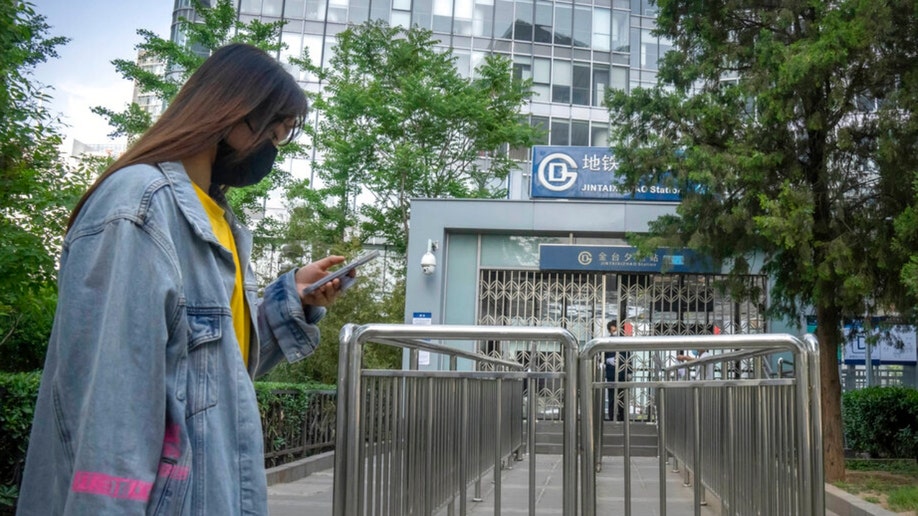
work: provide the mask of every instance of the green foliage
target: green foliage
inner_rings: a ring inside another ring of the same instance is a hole
[[[335,51],[324,70],[310,63],[308,55],[293,61],[322,79],[325,91],[315,95],[314,106],[321,115],[318,127],[310,129],[316,149],[323,155],[315,168],[324,186],[319,192],[324,201],[323,215],[329,218],[329,229],[343,239],[346,229],[360,222],[364,238],[382,237],[401,254],[406,248],[410,198],[499,197],[504,180],[513,165],[506,148],[525,147],[535,142],[535,131],[520,118],[520,109],[531,95],[529,82],[514,80],[509,59],[489,55],[472,80],[463,78],[455,68],[452,50],[438,47],[431,31],[418,28],[390,27],[382,22],[368,22],[339,32]],[[372,199],[356,209],[358,196]]]
[[[918,184],[915,179],[918,133],[916,118],[918,4],[912,1],[764,2],[740,5],[732,1],[658,0],[657,34],[671,41],[674,49],[662,58],[655,88],[608,92],[612,148],[620,162],[619,172],[629,187],[659,179],[684,188],[677,214],[651,223],[651,234],[637,242],[642,249],[664,245],[688,246],[714,258],[736,277],[748,273],[750,262],[765,263],[761,270],[771,278],[768,313],[799,323],[801,312],[814,311],[820,323],[817,328],[822,366],[825,460],[830,481],[844,473],[838,420],[840,389],[836,363],[842,319],[881,309],[912,316],[918,300],[918,240],[908,208],[918,207]]]
[[[335,386],[318,384],[300,384],[265,382],[255,382],[255,388],[258,401],[265,441],[266,467],[271,467],[310,455],[307,450],[289,451],[305,444],[324,444],[320,443],[303,443],[304,439],[308,441],[332,436],[334,429],[329,427],[335,422],[335,403],[323,403],[317,395],[321,393],[331,393],[334,399]]]
[[[870,387],[844,393],[842,400],[842,414],[845,437],[849,447],[856,451],[868,453],[874,457],[918,458],[918,391],[910,387]]]
[[[888,495],[887,502],[892,512],[918,511],[918,487],[911,486],[909,487],[904,487],[892,490]]]
[[[320,343],[312,355],[294,364],[282,364],[266,376],[265,380],[298,383],[314,381],[332,384],[337,384],[338,368],[339,336],[341,328],[348,323],[360,324],[377,323],[400,323],[404,321],[405,291],[403,282],[399,279],[389,291],[391,279],[384,278],[378,271],[359,270],[357,283],[338,298],[318,325],[321,333]],[[401,367],[401,349],[375,344],[369,344],[364,349],[364,363],[366,368],[381,369],[394,369]],[[363,269],[379,266],[384,258],[379,258]],[[339,248],[331,252],[342,252]]]
[[[166,73],[162,75],[146,70],[133,59],[119,59],[111,62],[125,79],[135,82],[143,93],[152,93],[167,106],[188,78],[204,61],[212,51],[227,44],[239,42],[253,45],[273,55],[287,46],[281,42],[280,35],[284,22],[265,23],[257,20],[246,22],[239,21],[232,0],[219,0],[211,8],[193,0],[197,21],[180,18],[179,27],[186,37],[183,45],[161,37],[150,31],[141,29],[136,32],[144,39],[135,48],[148,60],[163,63]],[[291,179],[286,171],[275,168],[274,172],[255,186],[230,190],[227,199],[237,217],[244,223],[252,222],[252,213],[262,213],[269,191],[285,186]],[[111,137],[126,136],[133,141],[152,125],[153,117],[134,102],[120,112],[102,107],[94,107],[91,111],[106,118],[113,129]],[[288,157],[302,155],[303,149],[300,145],[287,145],[279,154],[278,160],[282,161]],[[268,230],[271,223],[259,221],[255,231]]]
[[[40,373],[32,373],[0,374],[0,513],[4,512],[4,508],[14,507],[17,495],[25,460],[35,403],[37,398],[40,379]]]
[[[56,127],[59,122],[44,107],[50,97],[32,78],[35,65],[57,56],[56,48],[67,42],[66,38],[48,37],[49,28],[43,16],[36,13],[31,3],[5,0],[0,3],[0,122],[0,355],[7,357],[0,369],[33,369],[40,366],[50,330],[49,314],[53,314],[54,308],[56,258],[59,253],[65,221],[80,192],[85,188],[85,177],[67,170],[57,149],[61,139]]]

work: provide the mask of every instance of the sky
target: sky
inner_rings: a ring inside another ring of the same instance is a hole
[[[169,35],[174,0],[31,0],[37,12],[45,17],[50,28],[48,36],[67,36],[71,42],[57,48],[60,57],[40,64],[34,69],[33,80],[54,89],[48,90],[53,99],[47,106],[51,112],[59,115],[67,126],[62,128],[65,141],[63,150],[70,152],[73,138],[88,144],[108,143],[112,141],[107,135],[112,130],[104,118],[91,112],[90,107],[102,106],[119,111],[125,108],[132,99],[133,84],[119,75],[110,61],[116,59],[136,59],[134,46],[142,40],[136,33],[137,29],[147,29],[166,39]]]

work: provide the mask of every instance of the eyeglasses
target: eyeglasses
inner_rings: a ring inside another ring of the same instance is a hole
[[[288,125],[288,121],[292,119],[279,119],[267,124],[270,130],[272,143],[277,147],[285,145],[289,143],[295,139],[296,134],[294,125]],[[250,131],[254,134],[258,134],[248,117],[244,118],[244,120]]]

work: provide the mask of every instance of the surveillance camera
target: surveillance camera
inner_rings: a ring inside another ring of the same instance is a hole
[[[421,263],[421,267],[424,274],[429,275],[433,274],[436,268],[436,258],[432,252],[428,251],[422,256]]]

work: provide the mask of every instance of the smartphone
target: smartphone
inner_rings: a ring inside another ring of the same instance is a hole
[[[302,295],[308,295],[325,284],[335,279],[340,279],[340,291],[348,289],[355,283],[356,279],[347,275],[350,271],[370,261],[379,255],[379,250],[373,250],[344,265],[335,271],[331,273],[302,290]]]

